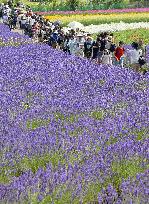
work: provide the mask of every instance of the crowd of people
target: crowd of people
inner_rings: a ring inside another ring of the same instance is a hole
[[[14,7],[11,0],[9,0],[7,4],[1,4],[0,9],[0,17],[2,17],[3,23],[8,24],[11,29],[21,29],[23,34],[27,35],[32,38],[36,40],[37,42],[46,43],[53,47],[64,51],[81,57],[85,57],[92,60],[97,63],[113,65],[119,65],[124,68],[125,63],[131,65],[134,69],[138,71],[146,62],[145,61],[146,50],[142,40],[140,39],[136,42],[132,42],[132,49],[130,50],[125,48],[124,42],[120,41],[118,46],[115,43],[114,35],[112,33],[104,32],[99,34],[95,40],[92,37],[89,33],[86,33],[78,28],[74,29],[70,29],[66,31],[64,29],[61,25],[61,21],[51,22],[43,17],[43,16],[35,14],[29,7],[25,8],[24,4],[18,4]]]

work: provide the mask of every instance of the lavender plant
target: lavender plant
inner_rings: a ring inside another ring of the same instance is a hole
[[[94,202],[101,204],[116,204],[139,203],[144,204],[148,203],[147,197],[148,193],[148,170],[149,166],[148,153],[149,138],[148,123],[148,102],[149,94],[148,90],[149,74],[142,75],[129,69],[122,69],[117,66],[96,65],[85,59],[68,55],[60,51],[51,49],[48,45],[34,44],[25,44],[17,47],[11,46],[0,47],[0,135],[0,158],[1,163],[0,174],[0,201],[3,203],[36,203],[47,204],[51,203],[58,204],[76,204],[80,203],[84,204]]]
[[[23,36],[20,34],[16,32],[16,33],[10,31],[9,27],[8,26],[1,23],[0,24],[0,46],[20,46],[18,45],[33,43],[33,42],[34,41],[27,36]]]

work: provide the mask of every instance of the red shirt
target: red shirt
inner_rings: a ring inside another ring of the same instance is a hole
[[[115,58],[119,61],[121,57],[122,56],[123,56],[125,51],[124,48],[118,47],[117,47],[115,51]]]

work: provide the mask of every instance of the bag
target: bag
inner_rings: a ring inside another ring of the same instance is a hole
[[[111,44],[111,46],[109,50],[111,51],[109,52],[114,52],[116,49],[116,45],[115,44]]]
[[[140,56],[138,61],[141,67],[142,66],[147,63],[146,62],[146,61],[144,57],[142,56]]]

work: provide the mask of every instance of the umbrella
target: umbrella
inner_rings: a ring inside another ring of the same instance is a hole
[[[74,21],[72,23],[71,21],[68,25],[68,27],[73,28],[71,29],[75,29],[79,28],[80,29],[84,27],[84,25],[78,22]]]

